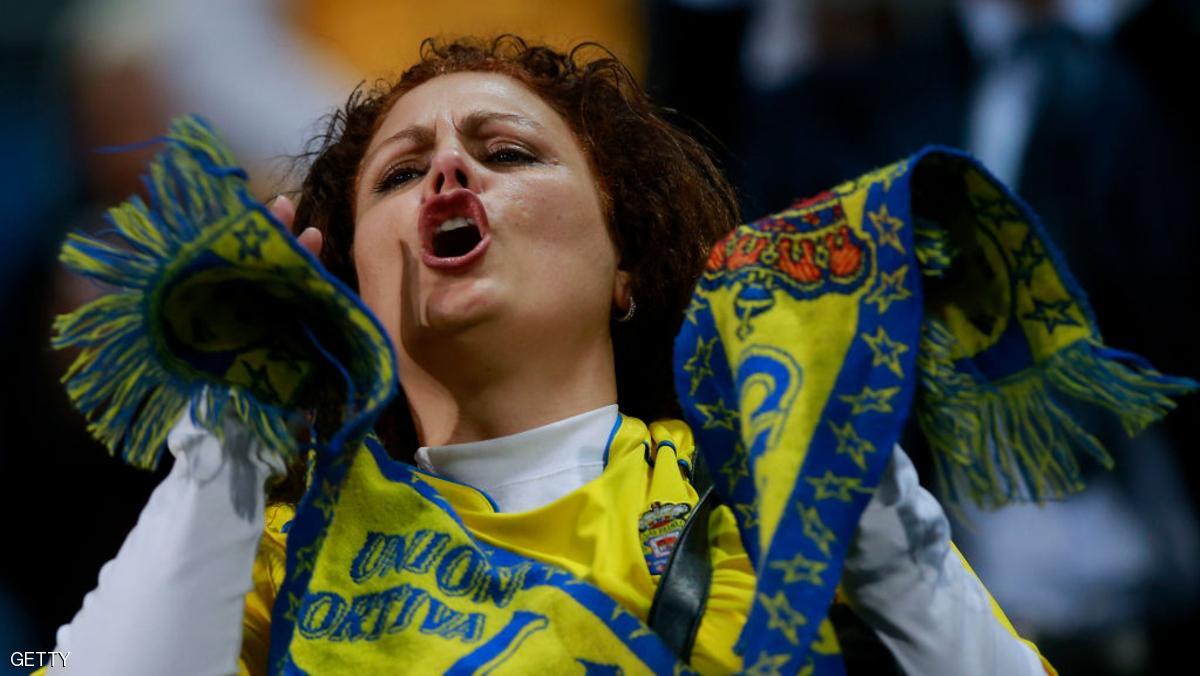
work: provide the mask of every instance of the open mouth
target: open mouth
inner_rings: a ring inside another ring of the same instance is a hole
[[[435,257],[442,258],[453,258],[463,256],[473,250],[482,240],[483,236],[478,224],[471,219],[463,217],[457,217],[446,220],[438,226],[433,235],[432,252]]]
[[[460,188],[431,198],[423,205],[419,221],[422,243],[422,260],[427,266],[444,270],[462,269],[482,257],[490,241],[489,227],[486,211],[478,196],[469,190]]]

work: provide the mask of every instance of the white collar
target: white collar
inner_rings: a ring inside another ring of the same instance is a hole
[[[473,486],[487,494],[502,512],[520,512],[540,507],[580,487],[598,476],[603,471],[605,454],[618,419],[618,406],[614,404],[501,438],[433,447],[422,447],[417,450],[416,463],[425,471]]]

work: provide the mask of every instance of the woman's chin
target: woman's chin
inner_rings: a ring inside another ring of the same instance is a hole
[[[477,282],[452,289],[437,290],[430,294],[425,303],[423,324],[429,329],[440,333],[463,330],[483,324],[501,315],[501,302],[492,285]]]

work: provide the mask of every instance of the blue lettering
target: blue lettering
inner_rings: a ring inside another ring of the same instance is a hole
[[[354,582],[362,584],[373,577],[382,577],[394,572],[410,571],[416,573],[425,573],[438,561],[450,540],[449,534],[423,529],[407,535],[368,532],[365,542],[355,556],[350,566],[349,575]]]
[[[350,570],[350,577],[357,583],[362,583],[377,573],[382,566],[390,564],[394,560],[398,537],[377,532],[368,532],[366,541],[353,560]]]
[[[353,601],[350,608],[329,638],[333,641],[347,640],[352,642],[362,638],[364,632],[362,626],[364,621],[378,605],[381,596],[377,594],[367,594],[356,597]]]
[[[477,588],[482,581],[484,574],[483,568],[485,564],[478,552],[470,545],[460,545],[449,552],[442,560],[437,570],[436,579],[439,588],[448,595],[455,596],[462,596]]]
[[[329,592],[311,593],[306,595],[299,614],[299,629],[302,635],[309,639],[321,638],[330,632],[341,620],[347,609],[345,600],[335,593]]]
[[[409,546],[405,548],[403,538],[398,536],[399,545],[395,565],[396,572],[406,570],[416,573],[426,573],[447,545],[450,538],[449,534],[422,529],[412,535],[412,540]]]
[[[405,583],[380,593],[381,600],[375,623],[367,638],[371,640],[377,640],[386,630],[390,631],[388,624],[393,606],[398,602],[403,603],[397,617],[398,621],[404,615],[408,600],[412,595],[413,588]],[[411,620],[411,609],[407,611]]]
[[[531,563],[522,563],[515,566],[507,567],[496,567],[492,569],[492,574],[481,581],[474,591],[473,600],[480,603],[490,600],[498,607],[502,608],[508,605],[518,591],[524,587],[526,579],[532,567]]]
[[[409,592],[404,595],[403,604],[394,621],[387,629],[388,633],[393,633],[401,631],[407,628],[410,624],[416,611],[424,601],[430,600],[428,593],[418,588],[408,587]]]
[[[462,613],[454,610],[434,598],[430,597],[428,610],[424,621],[419,629],[422,633],[438,635],[447,638],[457,636],[464,642],[472,642],[478,640],[481,636],[484,622],[482,614],[474,613]]]
[[[450,608],[424,590],[403,584],[383,591],[356,596],[350,603],[334,592],[321,592],[307,595],[299,613],[298,627],[302,635],[309,639],[324,638],[331,641],[377,640],[385,633],[396,633],[409,628],[422,605],[426,606],[425,616],[419,627],[420,632],[469,643],[479,641],[485,630],[486,616],[481,613],[465,613]]]
[[[485,615],[478,613],[459,613],[457,618],[447,624],[439,634],[448,639],[458,638],[465,643],[472,643],[477,641],[482,637],[485,621]]]

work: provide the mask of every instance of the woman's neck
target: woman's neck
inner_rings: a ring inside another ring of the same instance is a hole
[[[422,364],[401,358],[401,377],[421,445],[436,446],[464,443],[512,435],[616,403],[616,384],[611,342],[605,339],[602,344],[566,356],[547,351],[527,356],[524,360],[506,359],[498,363],[494,353],[472,360],[470,353],[460,353],[441,361],[427,360]]]

